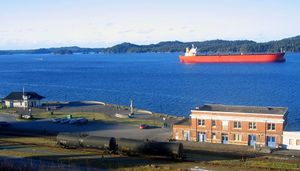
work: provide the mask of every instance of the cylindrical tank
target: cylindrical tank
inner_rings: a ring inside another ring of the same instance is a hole
[[[145,147],[145,142],[140,140],[129,139],[125,138],[121,138],[117,140],[118,150],[119,152],[128,154],[129,155],[133,155],[140,154],[144,153]]]
[[[80,139],[84,137],[84,135],[77,134],[65,133],[59,133],[57,136],[57,143],[62,146],[68,148],[79,148],[81,146],[80,141]]]
[[[152,141],[149,141],[145,142],[145,148],[144,152],[147,154],[157,155],[162,156],[168,156],[174,158],[182,158],[183,154],[183,147],[182,143],[170,142],[160,142]]]
[[[106,150],[112,151],[116,151],[117,146],[116,141],[117,140],[113,137],[104,137],[92,136],[88,136],[82,139],[81,140],[81,144],[83,147],[90,148],[94,148]]]

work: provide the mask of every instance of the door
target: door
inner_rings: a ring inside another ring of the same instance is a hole
[[[248,135],[248,145],[250,146],[254,146],[256,142],[256,135]]]
[[[226,134],[222,134],[222,144],[228,144],[228,135]]]
[[[206,133],[204,132],[198,132],[198,141],[201,142],[205,142],[206,140]]]
[[[276,140],[274,136],[267,136],[267,146],[271,148],[276,148]]]
[[[184,133],[184,137],[186,141],[190,141],[190,132],[189,131],[185,131]]]

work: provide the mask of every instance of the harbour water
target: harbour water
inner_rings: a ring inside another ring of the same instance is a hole
[[[300,121],[300,53],[286,53],[286,63],[248,64],[179,64],[178,53],[143,53],[141,54],[86,54],[64,55],[0,55],[0,97],[4,97],[12,91],[22,91],[23,86],[26,91],[35,91],[44,96],[50,101],[57,101],[96,100],[123,105],[128,105],[132,98],[136,107],[153,111],[183,116],[188,116],[191,109],[204,103],[217,103],[237,105],[285,106],[289,108],[289,118],[291,125],[296,126]]]

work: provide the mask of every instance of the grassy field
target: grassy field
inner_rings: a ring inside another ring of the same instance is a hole
[[[117,118],[113,116],[102,113],[90,112],[67,112],[69,113],[64,112],[59,112],[54,112],[54,114],[52,115],[51,116],[50,112],[40,112],[33,115],[35,119],[39,119],[58,118],[63,118],[68,116],[66,115],[72,115],[73,118],[78,118],[83,117],[89,120],[93,120],[100,121],[108,123],[117,124],[115,123],[130,124],[138,125],[141,124],[146,124],[154,126],[159,126],[160,128],[163,124],[163,123],[157,120],[153,119],[132,118]]]
[[[227,160],[213,161],[207,162],[207,164],[212,165],[217,165],[222,166],[233,167],[238,168],[236,167],[244,168],[248,168],[265,169],[276,170],[274,169],[283,170],[300,170],[300,165],[299,161],[297,162],[294,161],[282,160],[268,159],[261,157],[257,158],[252,158],[245,160]]]

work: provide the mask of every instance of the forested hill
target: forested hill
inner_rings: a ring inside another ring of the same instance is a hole
[[[210,53],[208,52],[217,53],[237,53],[244,52],[242,53],[261,52],[278,52],[281,48],[287,52],[300,52],[300,36],[295,36],[297,37],[288,38],[280,40],[261,43],[253,42],[255,41],[243,40],[228,41],[226,40],[214,40],[198,42],[189,42],[171,41],[161,42],[157,44],[143,45],[137,45],[129,43],[125,43],[119,44],[115,46],[107,48],[82,48],[74,46],[70,47],[52,48],[47,48],[28,50],[4,50],[0,51],[0,55],[3,54],[62,54],[85,53],[134,53],[157,52],[184,52],[186,47],[191,47],[192,43],[198,48],[198,52],[203,53]]]
[[[253,41],[245,40],[228,41],[224,40],[214,40],[199,42],[187,42],[173,41],[161,42],[157,44],[143,45],[137,45],[128,43],[124,43],[108,48],[103,49],[103,52],[114,53],[132,53],[155,52],[184,52],[186,47],[191,47],[192,43],[198,48],[198,52],[202,53],[213,52],[213,53],[220,52],[232,53],[239,52],[244,52],[242,53],[251,52],[277,52],[281,50],[281,47],[284,51],[291,52],[300,52],[300,36],[284,39],[277,41],[273,41],[262,43],[258,43]]]

